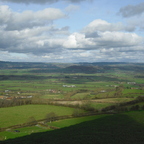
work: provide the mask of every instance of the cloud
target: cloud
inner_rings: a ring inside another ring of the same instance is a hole
[[[144,2],[142,3],[141,3],[137,5],[130,5],[123,7],[119,10],[118,14],[120,14],[124,17],[130,17],[138,15],[142,15],[140,14],[144,13]]]
[[[64,49],[65,48],[67,48],[74,49],[72,48],[77,49],[88,49],[92,47],[93,46],[95,46],[95,42],[91,41],[93,40],[87,39],[86,39],[84,34],[75,32],[76,33],[71,34],[63,44]]]
[[[32,3],[39,4],[44,4],[49,3],[50,4],[62,1],[74,3],[77,3],[85,1],[93,1],[91,0],[0,0],[2,2],[6,2],[19,3],[23,3],[28,4]]]
[[[72,62],[70,63],[77,62],[100,62],[104,61],[109,62],[143,62],[143,60],[144,50],[137,50],[137,47],[135,47],[133,51],[129,51],[129,49],[123,48],[123,50],[118,48],[116,49],[112,48],[106,49],[104,48],[100,50],[93,50],[89,51],[83,50],[70,50],[68,49],[60,52],[54,53],[48,53],[44,55],[39,55],[29,54],[23,55],[25,54],[19,54],[6,52],[0,51],[0,56],[1,54],[0,60],[12,61],[16,61],[35,62],[67,62],[65,63]]]
[[[1,32],[0,41],[0,51],[6,51],[12,53],[23,53],[27,54],[30,53],[36,55],[44,55],[47,53],[56,53],[62,51],[62,45],[66,36],[69,35],[69,27],[67,26],[60,28],[58,28],[53,25],[53,21],[63,18],[66,16],[61,10],[53,8],[46,8],[46,9],[34,12],[35,11],[25,11],[21,13],[16,12],[12,11],[9,7],[5,5],[1,5],[0,8],[0,14],[1,12],[0,19],[0,34]]]
[[[1,51],[5,51],[17,53],[29,53],[37,55],[44,55],[48,53],[56,53],[62,51],[62,45],[65,39],[63,37],[67,36],[69,34],[68,29],[68,27],[64,27],[59,29],[53,26],[51,27],[36,27],[32,29],[28,29],[11,31],[6,31],[2,29],[0,31],[1,35],[0,40],[0,49]]]
[[[13,61],[17,60],[18,61],[38,61],[42,62],[44,61],[49,62],[53,61],[58,62],[73,62],[86,61],[90,62],[99,61],[119,61],[136,59],[136,53],[137,55],[137,62],[144,58],[142,58],[142,54],[144,54],[143,45],[143,38],[134,33],[135,28],[135,24],[131,25],[125,25],[122,23],[110,23],[104,20],[98,19],[91,22],[79,32],[70,33],[68,25],[60,28],[59,28],[54,25],[55,20],[62,19],[66,17],[65,13],[58,9],[52,8],[47,8],[43,10],[37,11],[30,11],[16,12],[12,11],[9,7],[5,5],[0,5],[0,14],[0,53],[2,59]],[[66,10],[70,12],[79,7],[73,5],[69,5]]]
[[[130,32],[135,30],[135,27],[134,27],[130,25],[126,26],[121,23],[122,22],[116,23],[108,23],[107,21],[99,19],[97,19],[93,21],[87,26],[83,29],[83,32],[88,33],[92,33],[96,31],[102,31],[100,32],[109,31],[128,31]]]
[[[130,33],[118,32],[112,32],[108,31],[110,32],[106,32],[100,33],[100,35],[101,37],[94,39],[92,40],[96,42],[96,45],[108,48],[114,47],[112,48],[122,47],[126,47],[135,46],[141,44],[143,42],[143,38],[134,33]]]
[[[79,6],[75,5],[71,5],[73,4],[69,5],[69,6],[65,8],[65,11],[69,13],[72,12],[74,12],[79,9]]]
[[[65,18],[66,16],[61,10],[53,8],[47,8],[43,10],[34,12],[35,11],[25,11],[21,13],[13,12],[9,7],[5,5],[1,5],[0,8],[0,14],[1,12],[0,19],[0,25],[6,26],[5,27],[5,29],[8,30],[21,30],[27,28],[32,28],[36,26],[43,26],[53,22],[53,21],[58,19]]]
[[[117,61],[128,62],[143,62],[143,57],[144,51],[142,47],[137,47],[138,46],[134,47],[126,47],[114,49],[115,48],[105,49],[106,48],[101,49],[99,55],[103,55],[104,62],[105,61],[115,61],[119,62]]]
[[[87,34],[78,33],[74,33],[68,37],[68,39],[64,42],[63,46],[66,48],[75,49],[84,49],[91,50],[105,48],[116,48],[127,47],[131,47],[136,46],[142,44],[143,40],[143,38],[134,33],[129,33],[110,31],[106,31],[104,32],[100,32],[99,31],[98,36],[91,37],[93,36],[87,37]]]
[[[85,33],[85,38],[93,38],[101,36],[97,33],[99,32],[89,32],[91,33],[87,32],[89,33]]]
[[[143,38],[139,36],[135,33],[130,32],[126,32],[129,30],[129,31],[134,29],[134,27],[129,26],[125,26],[121,23],[117,23],[115,24],[109,23],[103,20],[98,19],[93,21],[89,24],[80,32],[76,32],[70,35],[67,39],[63,44],[63,47],[71,49],[80,49],[91,50],[105,48],[113,48],[130,47],[137,46],[142,44],[143,40]]]
[[[138,51],[136,46],[134,49],[133,47],[133,51],[129,51],[129,49],[125,48],[124,47],[122,52],[122,48],[116,48],[118,49],[112,48],[103,48],[99,50],[90,50],[92,51],[86,50],[69,50],[69,49],[57,54],[58,55],[49,54],[45,56],[42,56],[43,61],[48,61],[65,62],[100,62],[104,61],[109,62],[142,62],[143,60],[144,49],[143,51]]]
[[[77,51],[81,50],[88,51],[107,49],[114,49],[113,51],[117,49],[125,49],[132,50],[133,52],[133,47],[138,47],[142,46],[143,38],[134,33],[131,33],[123,31],[118,31],[125,28],[122,26],[124,25],[112,24],[102,20],[96,20],[92,22],[80,32],[76,32],[71,34],[69,32],[69,27],[56,28],[55,26],[40,26],[18,30],[5,30],[7,29],[1,27],[0,31],[1,35],[0,40],[0,50],[3,51],[7,51],[11,53],[17,53],[32,54],[38,56],[47,56],[48,59],[49,54],[53,54],[61,53],[64,51]],[[84,53],[79,56],[83,57],[87,55],[88,55],[88,53]]]

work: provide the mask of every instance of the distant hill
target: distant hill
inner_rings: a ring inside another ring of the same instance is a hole
[[[63,69],[63,71],[71,73],[93,73],[104,72],[103,69],[104,68],[94,66],[90,66],[78,65],[72,65],[74,66],[65,67],[67,68]]]
[[[94,62],[92,63],[82,62],[78,64],[85,65],[100,65],[98,66],[107,65],[117,65],[126,64],[130,64],[126,62]]]
[[[116,62],[104,62],[86,63],[50,63],[30,62],[8,62],[0,61],[0,69],[31,69],[31,72],[38,73],[49,73],[53,72],[58,73],[56,72],[65,73],[88,73],[86,74],[95,73],[104,73],[106,72],[119,70],[124,71],[128,71],[143,72],[144,70],[144,63],[134,63]]]
[[[47,63],[33,62],[6,62],[0,61],[0,69],[22,69],[37,68],[57,68],[57,66],[51,63]]]

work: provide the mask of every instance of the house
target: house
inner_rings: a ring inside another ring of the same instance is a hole
[[[34,96],[27,96],[27,98],[32,98]]]
[[[73,85],[63,85],[63,87],[72,87],[73,88],[77,86]]]
[[[12,100],[14,98],[10,97],[7,97],[6,100]]]
[[[0,96],[0,99],[6,99],[8,97],[4,96]]]
[[[136,84],[136,82],[127,82],[127,84]]]
[[[26,96],[22,96],[19,98],[23,99],[28,98]]]
[[[135,87],[131,87],[131,89],[141,89],[136,87]]]
[[[105,93],[107,91],[103,90],[101,92]]]
[[[9,92],[11,90],[5,90],[5,93]]]

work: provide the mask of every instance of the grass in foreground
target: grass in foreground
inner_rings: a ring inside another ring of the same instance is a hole
[[[44,144],[50,143],[48,144],[57,144],[62,143],[77,144],[75,143],[82,144],[90,144],[95,143],[104,144],[108,143],[113,144],[123,144],[121,143],[128,144],[143,144],[144,140],[144,125],[140,122],[142,122],[140,119],[139,123],[136,119],[143,118],[144,114],[144,111],[139,111],[137,112],[131,112],[120,114],[110,115],[98,118],[98,119],[93,120],[85,122],[71,126],[63,128],[58,130],[50,131],[42,133],[31,134],[31,135],[11,140],[7,140],[1,143],[9,144],[13,144],[17,143],[26,144],[24,143],[31,144],[35,144],[39,143]],[[142,115],[141,117],[139,116]],[[137,116],[139,117],[134,117]]]
[[[40,128],[42,127],[32,126],[34,127],[30,127],[15,129],[2,132],[0,132],[0,140],[8,139],[12,139],[24,136],[29,135],[33,133],[41,132],[48,131],[48,129]],[[20,132],[16,132],[16,130],[18,131]]]

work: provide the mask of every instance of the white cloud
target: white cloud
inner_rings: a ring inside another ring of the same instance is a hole
[[[104,32],[99,32],[98,35],[100,36],[96,37],[92,37],[88,38],[84,36],[88,34],[74,33],[68,37],[68,39],[64,42],[63,46],[66,48],[85,49],[100,49],[104,47],[107,48],[111,48],[111,47],[115,48],[124,47],[129,47],[134,46],[141,45],[143,41],[143,38],[134,33],[119,32],[113,31],[108,31]]]
[[[75,49],[84,48],[82,49],[87,48],[89,49],[89,47],[93,46],[95,43],[92,41],[88,39],[86,39],[84,34],[80,33],[73,33],[73,34],[69,36],[67,40],[63,43],[63,46],[66,48],[77,48]]]
[[[62,19],[60,18],[65,18],[66,16],[61,10],[53,8],[47,8],[43,10],[34,12],[35,11],[25,11],[21,13],[15,12],[14,12],[7,6],[4,5],[0,6],[0,25],[5,25],[5,29],[10,30],[19,30],[27,28],[32,28],[36,26],[41,26],[48,25],[48,24],[53,22],[53,20]]]
[[[108,31],[134,31],[135,27],[129,26],[131,25],[127,26],[124,26],[121,22],[117,23],[112,24],[114,23],[108,23],[107,21],[99,19],[95,19],[97,20],[92,21],[89,25],[85,27],[83,31],[86,33],[92,33],[98,31],[103,31],[101,32]]]
[[[115,32],[105,31],[107,32],[100,33],[100,37],[99,37],[93,40],[96,40],[98,45],[100,46],[109,47],[121,47],[125,46],[125,47],[138,45],[142,43],[143,42],[143,38],[134,33],[129,33],[119,32]]]

